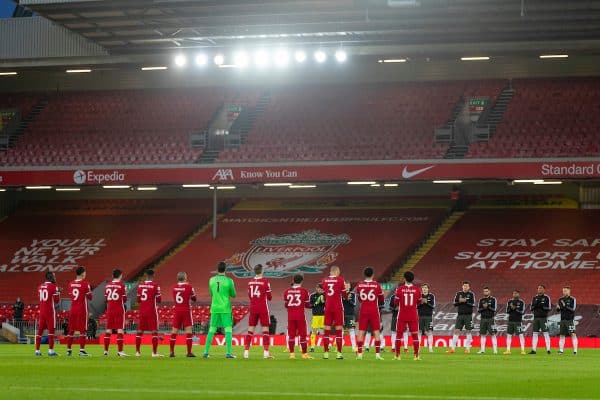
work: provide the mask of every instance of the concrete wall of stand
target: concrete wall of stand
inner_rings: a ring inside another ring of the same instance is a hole
[[[140,71],[141,65],[104,65],[96,67],[91,73],[77,74],[66,74],[64,68],[21,69],[18,76],[0,77],[0,92],[21,92],[38,91],[49,92],[65,90],[89,90],[200,87],[206,86],[229,87],[257,86],[268,87],[283,85],[380,83],[393,82],[444,80],[503,79],[596,76],[600,75],[600,56],[575,56],[565,60],[541,60],[534,57],[498,57],[486,62],[462,62],[456,59],[428,60],[424,59],[410,60],[406,63],[388,64],[378,63],[376,58],[361,56],[350,58],[346,64],[338,65],[331,59],[324,65],[291,66],[286,69],[269,68],[263,71],[250,67],[244,70],[232,69],[218,69],[213,66],[200,69],[192,65],[181,71],[171,65],[167,71]]]
[[[318,188],[310,189],[291,189],[283,187],[266,187],[248,184],[238,185],[236,190],[223,190],[218,192],[219,198],[224,199],[279,199],[302,198],[371,198],[394,197],[430,197],[449,198],[453,185],[414,182],[416,183],[402,183],[397,187],[383,188],[385,187],[374,188],[367,186],[349,186],[343,183],[335,184],[318,184]],[[53,200],[116,199],[151,199],[194,198],[203,199],[212,198],[212,190],[204,188],[200,189],[184,189],[178,186],[162,186],[157,191],[149,192],[142,192],[134,190],[108,190],[96,187],[85,187],[79,192],[56,192],[52,190],[36,191],[21,189],[10,189],[6,192],[0,192],[0,208],[5,201],[10,202],[28,200]],[[548,196],[555,195],[575,199],[579,199],[579,183],[565,183],[559,186],[549,185],[518,184],[510,185],[504,182],[491,182],[489,183],[465,183],[457,185],[464,195],[475,197],[488,196]]]

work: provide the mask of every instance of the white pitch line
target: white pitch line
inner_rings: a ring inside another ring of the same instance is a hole
[[[180,394],[185,395],[199,395],[228,396],[230,395],[252,397],[271,397],[275,396],[296,397],[312,397],[321,398],[325,397],[344,398],[394,399],[453,400],[464,400],[466,396],[440,395],[406,394],[377,394],[361,393],[301,392],[291,392],[243,391],[221,390],[205,390],[197,389],[181,390],[179,389],[175,390],[164,388],[133,388],[79,387],[53,387],[25,386],[7,386],[8,391],[14,390],[43,391],[80,392],[97,392],[126,393],[130,394],[137,393],[149,393],[153,394],[160,393],[176,395]],[[511,397],[489,396],[468,396],[468,400],[531,400],[531,397]],[[549,398],[540,398],[536,397],[536,400],[598,400],[591,398],[559,398],[555,397]]]

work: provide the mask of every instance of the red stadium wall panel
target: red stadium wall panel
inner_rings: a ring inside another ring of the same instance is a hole
[[[579,179],[600,177],[600,161],[579,160],[575,159],[563,161],[511,161],[446,161],[418,162],[386,161],[335,163],[320,163],[253,165],[194,166],[166,168],[155,168],[151,167],[96,169],[38,169],[34,170],[18,169],[0,169],[0,186],[45,185],[91,185],[114,184],[167,184],[190,183],[226,183],[342,181],[366,179],[387,180],[475,179],[545,179],[568,178]]]
[[[600,281],[600,237],[597,230],[600,225],[600,211],[588,211],[569,209],[504,210],[473,210],[466,213],[415,267],[414,271],[419,280],[429,282],[439,302],[451,302],[454,295],[460,288],[462,280],[469,280],[476,295],[480,297],[482,287],[488,285],[498,299],[504,301],[511,295],[514,289],[519,289],[528,304],[535,293],[538,284],[545,284],[549,295],[555,301],[560,297],[563,285],[570,285],[579,304],[600,304],[598,285]]]
[[[202,299],[208,300],[208,279],[213,275],[218,261],[225,260],[228,264],[228,272],[235,278],[239,301],[247,301],[246,282],[252,275],[252,267],[261,262],[266,268],[265,276],[270,279],[276,301],[290,284],[293,275],[299,273],[305,275],[305,286],[311,290],[328,272],[328,266],[339,265],[342,269],[342,274],[347,280],[355,282],[361,278],[363,266],[374,266],[380,277],[411,248],[418,243],[431,228],[445,213],[445,209],[348,210],[308,210],[232,211],[219,221],[218,238],[213,240],[210,232],[201,234],[183,250],[168,260],[157,272],[158,280],[163,287],[172,287],[177,271],[186,271]],[[166,301],[171,300],[170,291],[166,291]]]
[[[65,288],[69,280],[74,278],[74,271],[79,265],[87,268],[87,279],[95,286],[108,279],[113,268],[118,267],[122,269],[127,277],[135,273],[172,246],[204,220],[200,217],[192,217],[186,215],[15,215],[0,223],[0,302],[13,302],[16,297],[21,296],[26,303],[37,302],[36,286],[42,282],[46,271],[56,272],[59,287]]]

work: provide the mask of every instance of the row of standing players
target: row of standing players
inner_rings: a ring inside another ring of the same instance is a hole
[[[233,319],[231,311],[231,299],[237,297],[233,280],[225,275],[226,265],[221,262],[217,267],[218,274],[210,279],[209,286],[212,301],[210,324],[203,357],[208,357],[212,339],[218,328],[223,328],[226,336],[226,358],[236,358],[231,352]],[[68,283],[68,295],[71,301],[67,338],[67,356],[72,355],[72,346],[75,335],[79,335],[79,356],[87,356],[85,331],[88,313],[88,302],[92,297],[92,287],[85,279],[86,273],[84,267],[76,269],[76,279]],[[272,358],[269,352],[269,312],[268,303],[272,298],[270,283],[262,276],[263,267],[259,264],[255,268],[256,276],[248,281],[249,313],[249,327],[245,343],[244,357],[248,357],[254,329],[260,321],[263,331],[264,358]],[[154,272],[150,270],[146,272],[146,279],[137,286],[137,299],[139,306],[138,331],[136,335],[136,355],[140,356],[142,334],[149,331],[152,336],[152,357],[163,357],[158,352],[158,316],[156,307],[161,301],[160,287],[154,281]],[[107,307],[106,311],[107,323],[104,338],[104,355],[108,355],[110,341],[113,331],[117,332],[117,356],[127,357],[123,350],[125,319],[126,288],[122,280],[123,272],[116,268],[112,274],[112,280],[106,284],[104,291]],[[309,292],[302,287],[303,276],[297,274],[294,278],[294,284],[284,292],[283,297],[288,313],[288,328],[290,357],[294,357],[294,340],[297,336],[305,359],[313,358],[306,351],[307,326],[304,309],[311,308]],[[196,301],[196,294],[183,271],[177,274],[177,282],[172,289],[175,312],[170,340],[170,356],[175,357],[175,344],[178,331],[182,328],[186,335],[187,357],[196,357],[192,352],[192,327],[191,302]],[[324,279],[321,284],[325,289],[324,324],[330,330],[335,327],[338,358],[342,358],[341,352],[343,319],[344,315],[342,300],[348,289],[338,267],[332,267],[330,276]],[[45,282],[38,287],[40,313],[36,335],[36,355],[41,356],[40,345],[43,331],[48,329],[49,356],[56,356],[54,349],[54,330],[56,323],[55,307],[59,300],[60,293],[53,273],[46,273]],[[360,326],[380,326],[379,306],[384,300],[381,286],[372,280],[373,270],[368,267],[365,271],[365,279],[359,286],[359,295],[363,304]],[[324,337],[325,358],[329,357],[329,337]],[[411,294],[411,300],[420,297],[420,288],[410,286],[418,292]],[[365,331],[359,331],[359,344],[361,336]],[[417,319],[415,307],[413,320]],[[375,331],[377,340],[380,331]]]
[[[72,356],[72,346],[75,336],[79,336],[79,356],[86,357],[90,355],[85,351],[88,310],[88,301],[92,299],[92,286],[86,279],[86,269],[80,266],[76,271],[76,279],[68,283],[68,296],[71,301],[67,338],[67,356]],[[236,297],[235,287],[232,279],[225,275],[226,264],[222,263],[218,265],[219,273],[210,279],[209,284],[213,300],[211,306],[211,321],[205,354],[207,358],[210,343],[219,325],[226,330],[228,358],[234,358],[231,354],[232,328],[233,324],[231,299]],[[143,332],[150,332],[152,337],[152,357],[163,357],[158,351],[158,319],[157,304],[163,301],[160,286],[154,282],[154,271],[148,269],[145,273],[145,280],[137,286],[137,301],[139,305],[139,313],[138,330],[136,334],[136,356],[140,356]],[[105,285],[104,292],[106,303],[106,330],[103,337],[104,353],[107,357],[112,333],[117,331],[117,356],[122,357],[129,356],[123,351],[125,324],[125,305],[127,301],[126,285],[122,282],[123,274],[121,270],[115,268],[112,272],[112,280]],[[175,310],[170,338],[170,356],[175,358],[175,344],[179,330],[183,329],[186,336],[187,357],[196,357],[192,352],[192,334],[193,320],[191,310],[191,303],[197,301],[195,290],[187,280],[187,274],[180,271],[177,275],[177,282],[172,289]],[[48,356],[58,356],[54,349],[54,341],[56,321],[56,305],[59,301],[60,293],[54,273],[48,272],[45,276],[45,282],[39,285],[38,292],[40,304],[38,324],[35,339],[35,356],[41,356],[40,346],[42,333],[47,329],[48,335]]]
[[[340,276],[340,269],[336,266],[330,268],[330,275],[321,281],[323,304],[320,308],[321,293],[310,294],[302,286],[302,275],[295,275],[292,286],[283,293],[283,300],[288,312],[288,346],[291,358],[295,358],[294,347],[297,338],[304,358],[312,358],[307,352],[307,327],[303,309],[312,307],[313,313],[311,344],[314,344],[315,329],[322,327],[327,333],[335,329],[336,359],[342,359],[342,335],[344,323],[344,311],[343,300],[348,297],[350,286]],[[406,349],[408,332],[412,337],[415,360],[420,360],[419,353],[420,333],[427,333],[431,352],[432,341],[432,317],[436,298],[425,283],[420,287],[413,285],[414,275],[408,271],[404,274],[405,284],[397,286],[393,300],[393,307],[397,311],[396,332],[405,332],[404,344]],[[381,359],[381,327],[380,308],[385,300],[381,286],[373,280],[374,269],[368,266],[364,271],[364,280],[357,284],[354,292],[361,303],[356,344],[357,358],[362,358],[365,334],[370,327],[375,337],[375,357]],[[233,319],[231,313],[231,299],[237,297],[233,280],[225,275],[226,265],[222,262],[217,266],[218,274],[210,279],[209,287],[212,300],[210,325],[203,356],[208,357],[212,339],[218,328],[223,328],[226,336],[227,358],[235,358],[231,352]],[[248,296],[250,300],[248,332],[246,336],[244,355],[247,359],[254,331],[259,322],[262,326],[264,358],[272,358],[269,352],[269,314],[268,303],[272,298],[270,284],[262,275],[263,267],[258,264],[255,268],[256,276],[248,281]],[[136,356],[140,356],[142,334],[149,331],[152,335],[152,357],[163,357],[158,352],[158,317],[156,306],[161,300],[160,288],[153,280],[154,272],[150,270],[146,272],[146,280],[137,287],[137,300],[140,306],[138,329],[136,336]],[[81,267],[76,270],[77,278],[68,284],[68,294],[71,300],[69,331],[67,335],[67,356],[72,354],[71,348],[75,334],[79,334],[80,356],[87,356],[85,349],[85,333],[88,313],[87,302],[92,296],[91,285],[85,279],[85,269]],[[106,285],[104,293],[107,304],[107,324],[104,339],[104,355],[108,355],[111,332],[117,331],[118,356],[128,356],[123,351],[126,292],[121,270],[114,269],[113,280]],[[186,336],[187,357],[196,357],[192,352],[192,327],[191,302],[196,300],[196,295],[184,272],[179,272],[172,292],[175,303],[175,313],[170,340],[170,356],[175,357],[175,343],[179,329],[184,329]],[[54,357],[54,328],[56,320],[55,306],[60,296],[53,273],[47,273],[45,282],[39,286],[40,313],[36,342],[36,355],[40,355],[40,340],[44,329],[48,329],[49,355]],[[462,290],[455,295],[454,304],[458,309],[458,315],[449,353],[453,353],[461,330],[467,330],[466,351],[470,352],[473,309],[475,305],[475,297],[468,282],[463,282]],[[576,300],[570,295],[570,287],[563,287],[563,295],[556,308],[561,314],[559,354],[563,352],[565,336],[571,335],[575,354],[577,350],[577,339],[573,322]],[[551,304],[550,299],[544,292],[544,286],[540,285],[531,305],[534,316],[534,336],[532,353],[536,352],[538,333],[542,332],[545,338],[547,351],[551,352],[546,320]],[[484,297],[480,299],[478,311],[481,315],[480,333],[482,337],[481,354],[485,351],[486,334],[491,334],[495,354],[497,352],[494,316],[497,309],[496,300],[491,294],[488,288],[484,288]],[[522,317],[526,306],[516,290],[507,305],[509,320],[506,354],[510,353],[510,339],[513,334],[518,334],[521,341],[521,351],[524,352],[524,340],[521,328]],[[395,359],[400,359],[401,340],[398,336],[391,344],[395,349]],[[329,358],[330,335],[323,337],[324,358]],[[317,311],[322,307],[322,315]]]
[[[473,323],[472,316],[476,306],[475,294],[471,290],[469,282],[464,280],[462,289],[454,296],[453,303],[457,310],[457,317],[454,334],[450,342],[449,354],[455,353],[458,340],[462,330],[466,331],[465,352],[471,353]],[[551,354],[551,345],[548,326],[548,316],[552,310],[552,303],[544,285],[540,284],[529,306],[533,316],[532,347],[528,354],[537,354],[537,350],[540,333],[544,337],[547,354]],[[485,354],[488,334],[490,335],[494,354],[498,353],[496,325],[494,319],[500,308],[489,287],[485,287],[477,306],[477,312],[480,316],[479,332],[481,347],[478,354]],[[578,342],[574,320],[577,303],[575,298],[570,293],[570,286],[565,286],[562,290],[563,295],[556,306],[556,311],[560,313],[559,336],[559,354],[563,354],[566,337],[571,336],[574,354],[576,354]],[[527,305],[521,298],[520,290],[514,290],[505,307],[508,318],[506,349],[503,354],[507,355],[511,354],[512,337],[516,335],[520,338],[521,354],[525,354],[525,342],[522,324]],[[427,335],[429,352],[433,352],[433,313],[436,306],[436,299],[428,284],[421,284],[422,294],[421,302],[417,306],[419,321],[419,342],[422,335]],[[321,284],[317,284],[316,292],[311,295],[312,312],[313,316],[311,338],[311,351],[314,351],[314,337],[323,330],[323,300]],[[344,299],[345,319],[353,349],[356,349],[355,317],[356,293],[348,292]],[[395,352],[397,333],[397,321],[398,309],[392,306],[391,338],[392,352]],[[404,352],[408,352],[408,343],[409,331],[399,332],[403,336]],[[368,331],[366,343],[370,343],[370,333]]]

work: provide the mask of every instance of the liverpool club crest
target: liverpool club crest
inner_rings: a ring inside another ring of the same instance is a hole
[[[264,277],[282,278],[296,274],[310,274],[319,273],[329,264],[335,261],[338,255],[335,251],[338,246],[348,244],[351,240],[347,234],[334,235],[320,232],[316,230],[303,231],[305,232],[280,235],[269,235],[253,240],[249,249],[243,253],[237,253],[225,261],[228,267],[227,271],[239,278],[249,278],[254,276],[253,267],[258,264],[265,266]]]

